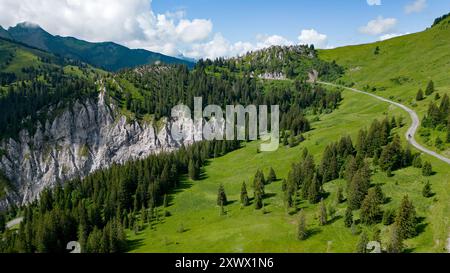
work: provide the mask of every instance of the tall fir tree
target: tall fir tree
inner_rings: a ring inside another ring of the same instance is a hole
[[[395,220],[395,224],[398,233],[401,239],[407,239],[415,236],[416,234],[417,219],[416,218],[416,212],[414,207],[408,196],[405,196],[402,201]]]
[[[372,225],[378,222],[379,219],[381,215],[381,210],[379,206],[380,205],[380,201],[374,188],[371,188],[369,191],[362,204],[360,214],[361,222],[367,225]]]
[[[227,198],[223,184],[222,183],[219,187],[218,191],[217,200],[217,205],[220,206],[226,206],[227,204]]]
[[[305,214],[303,210],[301,210],[299,216],[299,220],[297,234],[297,238],[302,241],[307,239],[308,235],[307,225],[306,218]]]
[[[248,206],[249,204],[249,199],[248,195],[247,188],[245,181],[244,181],[241,188],[241,192],[240,196],[241,204],[244,206]]]
[[[367,246],[369,242],[369,239],[367,234],[365,231],[361,233],[357,246],[356,251],[358,253],[367,253]]]

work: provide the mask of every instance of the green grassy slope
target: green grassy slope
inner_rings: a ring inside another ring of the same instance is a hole
[[[369,89],[376,88],[376,93],[387,98],[391,98],[413,108],[422,118],[425,114],[431,101],[435,101],[434,94],[422,101],[416,103],[415,99],[419,88],[425,89],[428,81],[433,80],[438,92],[442,97],[445,93],[450,94],[450,16],[435,26],[424,31],[371,44],[352,46],[320,51],[320,57],[330,61],[334,60],[346,68],[346,73],[342,80],[347,83],[354,83],[357,88],[363,89],[368,85]],[[434,132],[430,142],[422,141],[432,148],[435,137],[439,134],[445,140],[445,133]],[[374,54],[377,45],[380,49],[379,55]],[[450,156],[450,148],[443,152],[443,154]]]
[[[273,153],[257,153],[257,143],[251,143],[242,149],[215,160],[204,169],[206,179],[194,182],[186,180],[183,188],[173,194],[171,204],[167,209],[171,213],[171,217],[166,217],[152,229],[148,228],[136,234],[128,232],[132,252],[328,252],[354,252],[359,237],[344,227],[343,218],[346,204],[337,206],[337,217],[326,227],[318,227],[317,208],[304,201],[301,205],[307,213],[308,228],[314,233],[308,240],[301,242],[296,239],[297,215],[287,213],[283,204],[283,195],[280,181],[270,184],[266,190],[270,197],[265,200],[266,215],[251,206],[241,209],[239,198],[241,183],[246,180],[250,198],[252,196],[251,181],[258,168],[263,169],[266,175],[270,167],[274,168],[279,178],[286,178],[291,164],[298,161],[303,148],[307,148],[315,157],[318,162],[326,145],[348,134],[355,138],[360,128],[368,125],[373,119],[382,117],[386,114],[407,116],[398,109],[366,96],[344,91],[344,100],[340,108],[331,114],[320,117],[320,121],[314,123],[314,130],[306,135],[307,140],[298,147],[292,148],[283,147]],[[426,217],[424,231],[417,237],[406,242],[409,251],[420,252],[439,252],[443,250],[448,231],[449,222],[445,215],[450,215],[450,194],[446,177],[449,166],[427,157],[432,162],[438,174],[430,178],[436,195],[436,200],[424,198],[420,195],[424,180],[419,170],[410,168],[398,171],[394,177],[388,179],[384,173],[377,172],[373,178],[373,182],[382,184],[385,194],[393,200],[383,207],[397,208],[404,194],[409,194],[417,208],[419,216]],[[220,209],[216,206],[217,190],[221,183],[224,185],[228,198],[232,203],[226,207],[227,216],[220,216]],[[345,181],[339,180],[326,184],[325,189],[331,194],[326,200],[327,205],[333,204],[338,185],[344,185]],[[387,241],[388,229],[380,224],[383,240]],[[182,233],[177,232],[181,225],[187,230]],[[364,227],[370,234],[373,229]]]

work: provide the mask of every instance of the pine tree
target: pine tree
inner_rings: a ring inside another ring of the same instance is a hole
[[[336,197],[336,202],[339,204],[343,203],[345,200],[343,193],[343,189],[340,185],[337,190]]]
[[[422,89],[419,89],[419,90],[416,96],[416,101],[422,101],[424,99],[424,95]]]
[[[395,220],[395,224],[398,233],[401,239],[407,239],[416,236],[416,227],[417,223],[416,216],[416,211],[411,201],[410,203],[408,196],[405,196],[402,201]]]
[[[369,170],[365,169],[368,167],[363,167],[354,175],[348,189],[348,199],[347,197],[348,204],[351,209],[359,209],[364,198],[367,193],[370,186],[370,175]]]
[[[380,50],[379,46],[377,46],[374,51],[374,55],[379,55],[380,54]]]
[[[430,182],[428,180],[427,182],[424,186],[422,190],[422,194],[425,198],[429,198],[433,196],[433,195]]]
[[[373,188],[369,190],[369,191],[362,204],[361,209],[360,215],[361,219],[361,222],[367,225],[371,225],[375,224],[378,220],[381,214],[381,210],[379,206],[380,204],[379,199],[376,192],[374,188]]]
[[[260,190],[256,189],[254,193],[254,199],[255,209],[259,210],[260,209],[263,207],[263,198],[262,194]]]
[[[369,242],[369,240],[366,232],[363,232],[360,237],[357,245],[356,252],[359,253],[367,253],[367,246]]]
[[[431,79],[427,86],[425,93],[428,96],[434,93],[435,89],[434,87],[434,83]]]
[[[374,189],[376,196],[377,199],[379,204],[381,205],[385,203],[385,199],[386,199],[381,187],[378,183],[374,188]]]
[[[325,205],[324,200],[322,199],[320,204],[319,211],[319,224],[322,226],[326,225],[328,221],[327,210],[326,206]]]
[[[315,174],[311,183],[308,190],[308,199],[311,204],[315,204],[319,202],[320,200],[320,189],[321,185],[317,177],[317,174]]]
[[[381,230],[377,227],[375,227],[372,235],[372,241],[381,243],[382,239],[381,241]]]
[[[354,221],[353,220],[353,213],[352,209],[348,208],[347,207],[345,214],[344,222],[345,226],[345,227],[350,228],[352,225]]]
[[[247,183],[243,182],[241,190],[240,201],[241,199],[241,204],[244,206],[248,206],[249,204],[249,200],[247,190],[246,184]]]
[[[269,184],[276,181],[277,179],[275,172],[273,168],[270,168],[269,174],[267,180],[267,181]]]
[[[422,171],[422,175],[426,177],[431,176],[433,175],[433,171],[432,166],[430,162],[426,162],[423,164]]]
[[[218,191],[217,200],[217,205],[219,206],[223,206],[227,205],[227,198],[223,184],[222,183],[219,187]]]
[[[303,210],[301,210],[299,215],[299,219],[297,235],[298,240],[306,240],[308,236],[307,226],[305,214]]]
[[[423,167],[422,160],[420,156],[421,155],[416,155],[413,160],[413,167],[416,168],[421,169]]]
[[[189,163],[188,168],[189,178],[193,180],[197,180],[198,176],[195,164],[193,160],[190,160]]]
[[[168,196],[169,195],[165,194],[163,200],[163,207],[166,208],[170,205],[169,204]]]
[[[395,225],[394,224],[391,230],[391,234],[390,241],[387,248],[387,252],[390,253],[399,253],[403,252],[403,239],[401,235],[397,226]]]

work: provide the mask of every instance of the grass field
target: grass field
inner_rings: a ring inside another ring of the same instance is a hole
[[[186,179],[182,188],[172,194],[170,205],[166,210],[170,212],[171,216],[162,218],[152,229],[148,228],[136,234],[129,230],[130,252],[308,252],[354,252],[359,236],[352,234],[351,230],[344,227],[343,220],[345,204],[337,206],[336,216],[326,227],[319,227],[316,217],[317,205],[312,206],[304,202],[299,206],[306,211],[308,226],[312,236],[305,241],[297,241],[296,236],[298,215],[293,211],[286,211],[284,204],[280,180],[266,187],[266,191],[269,197],[265,199],[265,214],[261,211],[257,211],[251,206],[242,209],[239,200],[241,183],[246,180],[250,198],[252,197],[251,180],[258,169],[262,169],[267,175],[269,167],[273,167],[279,178],[286,178],[291,164],[298,161],[303,148],[307,148],[315,157],[318,164],[325,146],[345,135],[355,137],[359,129],[368,125],[374,118],[381,118],[385,115],[403,115],[406,121],[407,115],[398,109],[361,94],[344,91],[344,99],[340,108],[331,114],[320,117],[320,121],[313,123],[314,130],[306,135],[307,140],[297,147],[293,148],[283,147],[273,153],[257,153],[258,142],[250,143],[243,148],[213,161],[204,169],[205,179],[193,182]],[[408,251],[419,252],[443,252],[448,233],[450,209],[450,196],[448,179],[448,166],[431,158],[426,159],[431,161],[437,174],[430,178],[436,196],[426,200],[421,194],[424,180],[419,170],[411,168],[398,171],[393,178],[387,178],[384,173],[376,172],[372,182],[382,184],[384,193],[393,200],[384,206],[397,208],[402,197],[407,193],[411,197],[420,217],[425,217],[421,224],[422,231],[419,236],[406,242]],[[226,215],[221,217],[219,207],[216,206],[217,191],[220,183],[224,185],[228,198],[232,203],[225,207]],[[333,206],[338,185],[344,185],[344,181],[339,180],[326,184],[325,188],[330,194],[325,203]],[[383,240],[387,239],[389,229],[379,224]],[[360,226],[371,234],[373,228]],[[179,232],[181,225],[185,231]]]
[[[415,98],[419,88],[425,89],[429,81],[432,79],[441,98],[446,94],[450,95],[450,17],[438,25],[425,31],[371,44],[344,47],[320,51],[320,57],[330,61],[334,60],[346,68],[346,73],[342,80],[347,83],[354,83],[356,88],[363,89],[367,87],[376,89],[376,94],[402,103],[412,108],[423,118],[427,111],[429,104],[434,101],[439,105],[440,100],[435,101],[435,93],[421,101],[417,102]],[[445,140],[446,132],[431,130],[429,138],[418,138],[423,145],[436,149],[434,141],[438,135]],[[450,157],[450,145],[446,145],[440,153]],[[377,46],[380,50],[378,55],[374,54]]]

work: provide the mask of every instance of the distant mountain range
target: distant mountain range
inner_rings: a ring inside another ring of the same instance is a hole
[[[172,57],[142,49],[130,49],[124,46],[111,42],[93,43],[70,37],[64,37],[52,35],[37,25],[29,23],[21,23],[13,27],[11,27],[7,30],[0,26],[0,37],[17,41],[52,53],[60,56],[77,60],[84,62],[96,67],[109,71],[117,71],[121,69],[134,67],[159,62],[169,64],[183,64],[191,68],[194,66],[195,62],[191,60]]]

